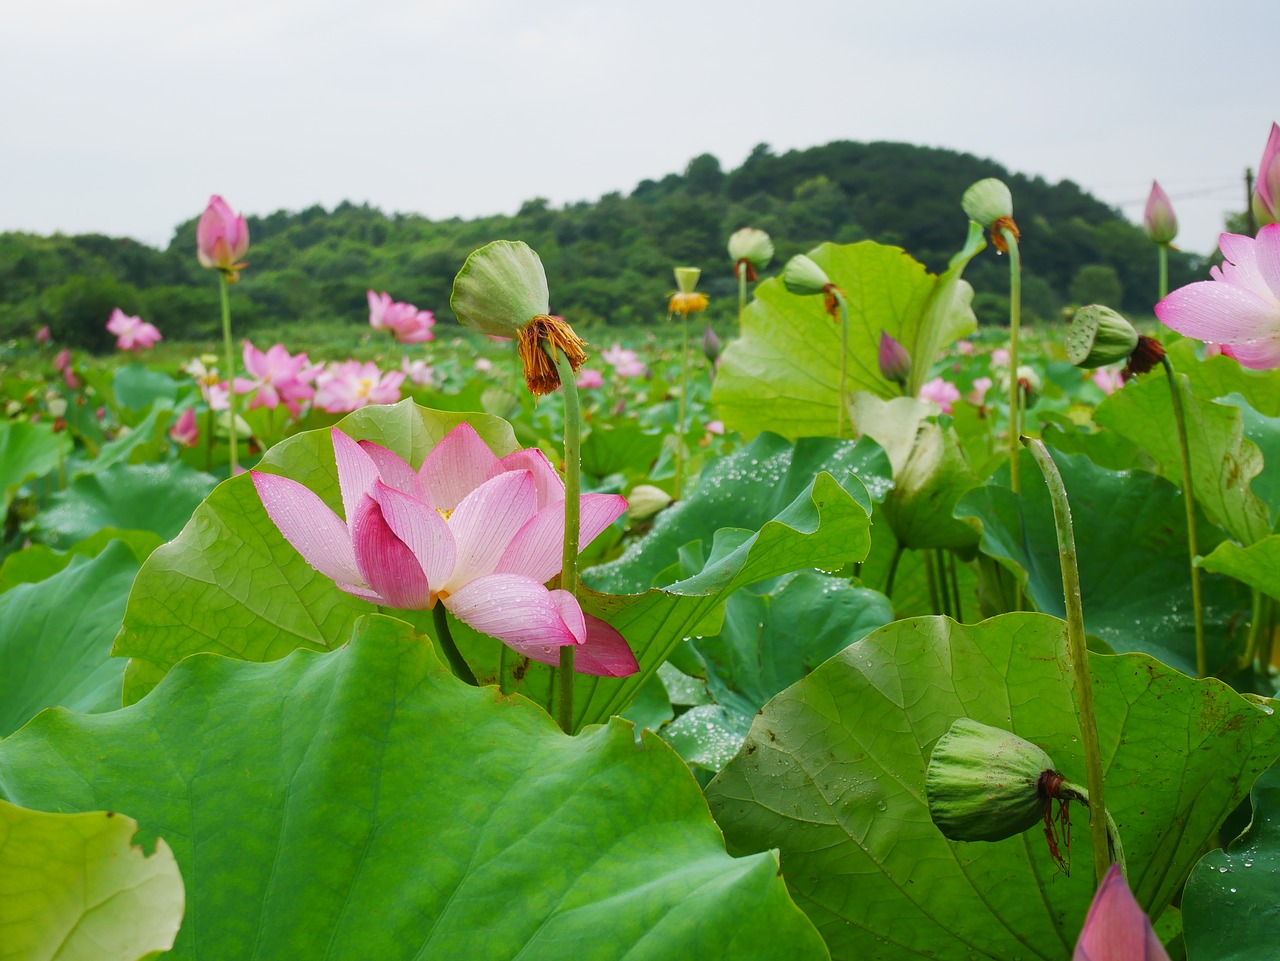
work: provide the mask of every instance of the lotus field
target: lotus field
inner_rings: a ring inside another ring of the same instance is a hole
[[[92,357],[37,332],[4,355],[0,477],[5,523],[0,572],[0,958],[419,959],[1193,959],[1274,958],[1280,918],[1280,723],[1275,706],[1280,649],[1280,135],[1258,178],[1257,236],[1224,234],[1213,274],[1175,291],[1152,290],[1153,317],[1125,318],[1107,305],[1085,305],[1067,323],[1023,329],[1018,312],[1021,250],[1011,192],[989,179],[955,199],[956,254],[937,276],[896,246],[823,244],[781,264],[762,230],[738,230],[722,263],[682,266],[653,284],[669,322],[647,331],[574,330],[535,251],[517,239],[495,240],[458,265],[448,320],[370,289],[368,348],[340,357],[319,344],[255,343],[235,336],[236,278],[253,265],[247,223],[216,196],[199,222],[197,257],[221,292],[223,338],[216,351],[166,342],[162,325],[114,312],[115,357]],[[965,267],[983,251],[1009,265],[1009,325],[977,329]],[[731,275],[740,298],[733,330],[706,327],[700,279]],[[1161,265],[1177,221],[1157,185],[1144,222]]]

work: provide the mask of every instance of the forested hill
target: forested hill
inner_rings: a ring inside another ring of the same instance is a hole
[[[540,253],[549,275],[553,310],[581,323],[637,324],[661,318],[673,265],[699,265],[715,311],[729,312],[737,299],[724,242],[733,230],[746,224],[768,230],[778,247],[774,271],[790,256],[824,241],[851,242],[868,238],[901,246],[937,272],[963,241],[967,224],[958,204],[965,188],[982,177],[997,176],[1011,185],[1023,238],[1025,311],[1031,320],[1055,319],[1066,304],[1098,300],[1141,314],[1149,313],[1156,284],[1156,253],[1142,231],[1068,180],[1055,184],[1009,172],[993,161],[945,150],[894,143],[837,143],[778,155],[760,144],[739,168],[725,172],[715,156],[699,155],[681,173],[642,182],[631,192],[555,208],[543,199],[529,200],[516,215],[436,221],[347,203],[249,218],[252,241],[248,268],[235,292],[238,332],[302,322],[367,322],[366,289],[384,290],[450,320],[448,298],[453,277],[471,249],[496,238],[524,239]],[[195,218],[179,226],[166,250],[100,235],[42,237],[0,233],[0,337],[27,334],[46,322],[60,340],[99,350],[110,346],[103,324],[115,305],[153,322],[170,338],[213,337],[219,318],[216,285],[195,260]],[[966,273],[978,292],[975,306],[983,322],[1002,323],[1008,266],[989,249],[978,257]],[[1194,279],[1195,258],[1175,252],[1170,263],[1171,286]]]

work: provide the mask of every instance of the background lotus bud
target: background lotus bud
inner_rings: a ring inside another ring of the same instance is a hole
[[[970,219],[986,228],[991,228],[1001,218],[1013,218],[1013,204],[1011,192],[1007,185],[995,178],[986,178],[975,183],[966,190],[962,198],[962,208]]]
[[[1077,311],[1067,332],[1066,341],[1067,356],[1071,363],[1078,367],[1092,369],[1127,360],[1138,344],[1138,333],[1123,316],[1107,307],[1099,305],[1089,305]]]
[[[704,334],[702,344],[704,354],[709,362],[714,365],[718,359],[722,350],[722,344],[721,340],[709,324],[704,326]]]
[[[1072,956],[1073,961],[1169,961],[1169,956],[1154,931],[1150,921],[1130,891],[1119,865],[1113,863],[1096,891]]]
[[[881,374],[885,379],[900,385],[905,384],[910,374],[912,366],[910,355],[904,346],[897,340],[886,332],[882,330],[878,353],[878,361]]]
[[[1153,242],[1166,245],[1172,242],[1176,235],[1178,228],[1176,216],[1169,197],[1154,179],[1144,212],[1144,231]]]
[[[831,280],[819,265],[806,255],[800,254],[792,257],[785,266],[782,275],[783,284],[790,293],[802,296],[824,293],[831,284]]]
[[[221,196],[213,194],[197,225],[197,257],[203,267],[223,270],[229,282],[234,280],[245,264],[239,262],[249,248],[249,231],[244,217],[235,214]]]
[[[661,489],[652,485],[642,484],[634,487],[628,495],[627,519],[631,525],[643,521],[656,514],[672,502],[672,497]]]
[[[194,446],[200,437],[194,407],[187,407],[171,428],[169,432],[170,437],[178,444],[189,447]]]
[[[678,291],[682,293],[692,293],[697,283],[700,276],[700,268],[692,267],[676,267],[674,271],[675,278]]]
[[[49,325],[43,325],[37,332],[35,336],[35,342],[39,345],[45,345],[51,340],[51,331]]]
[[[1043,820],[1049,799],[1041,778],[1046,773],[1057,776],[1052,759],[1039,747],[1011,733],[964,717],[957,719],[935,745],[926,772],[925,788],[931,819],[947,839],[959,841],[998,841],[1022,833]]]
[[[744,227],[734,232],[730,237],[728,243],[728,252],[737,270],[737,265],[745,261],[747,266],[747,280],[752,281],[756,280],[756,272],[765,268],[774,256],[774,247],[770,237],[765,231],[756,228]]]
[[[1042,390],[1042,381],[1039,375],[1033,368],[1021,364],[1017,370],[1017,383],[1023,394],[1026,406],[1033,406],[1038,400]]]
[[[1259,227],[1280,222],[1280,125],[1273,123],[1268,141],[1259,165],[1252,202],[1253,212]]]

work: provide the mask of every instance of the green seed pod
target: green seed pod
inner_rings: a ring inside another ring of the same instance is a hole
[[[683,293],[689,293],[693,292],[700,276],[700,268],[692,267],[678,267],[674,269],[674,273],[678,290]]]
[[[793,294],[804,296],[824,293],[831,284],[830,278],[820,266],[806,255],[800,254],[791,258],[784,267],[782,279],[787,290]]]
[[[997,841],[1022,833],[1044,819],[1048,797],[1041,792],[1041,775],[1054,770],[1053,762],[1042,749],[1011,733],[961,716],[935,745],[927,768],[925,785],[931,819],[947,839],[961,841]]]
[[[450,305],[461,324],[484,334],[514,338],[536,317],[549,314],[549,293],[543,266],[537,254],[524,243],[498,240],[472,252],[455,278]]]
[[[1138,334],[1131,324],[1117,312],[1105,306],[1091,305],[1078,309],[1067,333],[1066,340],[1067,356],[1071,363],[1081,368],[1092,369],[1127,360],[1138,345]]]
[[[763,270],[771,260],[774,254],[774,246],[768,234],[764,231],[756,228],[744,227],[734,232],[730,237],[728,243],[728,250],[731,260],[736,264],[746,259],[755,270]]]
[[[967,216],[973,221],[989,229],[1001,218],[1010,219],[1013,214],[1013,202],[1010,188],[997,178],[986,178],[975,183],[966,190],[962,198],[962,207]]]

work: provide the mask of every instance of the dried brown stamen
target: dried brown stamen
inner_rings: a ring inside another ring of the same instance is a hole
[[[738,260],[736,266],[739,269],[745,266],[745,280],[749,282],[756,282],[757,278],[757,274],[753,264],[749,258],[743,257]]]
[[[518,350],[529,391],[536,396],[553,392],[561,386],[561,380],[553,359],[555,350],[563,352],[575,374],[586,359],[585,343],[561,317],[550,315],[537,315],[518,332]],[[547,349],[542,347],[544,341]]]
[[[1020,233],[1012,217],[1006,216],[1000,216],[991,224],[991,236],[992,242],[996,249],[1002,253],[1008,253],[1008,244],[1002,231],[1008,228],[1015,241],[1020,241]]]
[[[1165,355],[1165,351],[1161,343],[1154,338],[1144,335],[1139,335],[1137,345],[1130,355],[1127,365],[1122,373],[1122,377],[1125,382],[1135,376],[1149,371],[1159,364]]]

